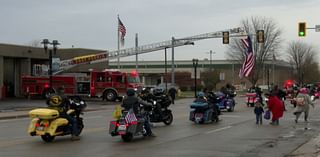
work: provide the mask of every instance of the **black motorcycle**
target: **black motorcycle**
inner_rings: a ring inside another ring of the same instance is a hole
[[[173,120],[173,116],[172,111],[168,108],[171,104],[171,101],[168,95],[161,93],[152,94],[148,92],[143,94],[139,96],[144,100],[153,104],[152,107],[149,112],[150,122],[159,123],[157,122],[162,122],[166,125],[170,125],[171,124]]]

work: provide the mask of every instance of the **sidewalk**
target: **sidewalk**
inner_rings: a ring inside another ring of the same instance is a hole
[[[303,144],[293,152],[289,155],[285,156],[288,157],[320,157],[320,134],[313,138],[309,141]]]

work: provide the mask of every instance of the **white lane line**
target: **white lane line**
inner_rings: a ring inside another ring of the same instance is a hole
[[[237,118],[242,117],[238,115],[222,115],[219,117],[224,117]]]
[[[231,128],[233,126],[228,126],[221,128],[209,131],[206,132],[206,134],[208,134],[221,131],[227,129]]]

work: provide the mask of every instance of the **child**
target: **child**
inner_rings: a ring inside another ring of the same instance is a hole
[[[259,124],[259,122],[261,126],[262,124],[262,116],[264,112],[264,110],[261,103],[260,102],[256,102],[255,109],[254,107],[254,112],[256,116],[256,124]]]

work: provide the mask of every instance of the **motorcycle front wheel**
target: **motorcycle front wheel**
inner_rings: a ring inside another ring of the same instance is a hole
[[[163,120],[163,123],[166,125],[170,125],[173,121],[173,117],[172,112],[167,112],[165,117],[167,118]]]

